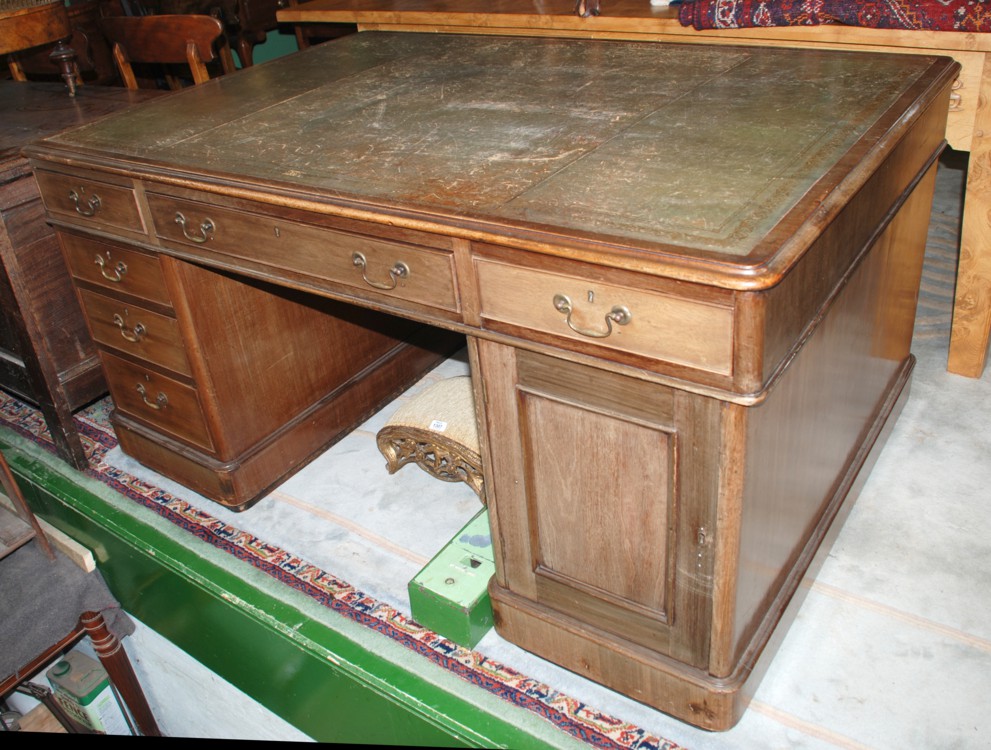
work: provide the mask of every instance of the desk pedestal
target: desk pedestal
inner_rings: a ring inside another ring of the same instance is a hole
[[[419,324],[218,271],[129,245],[62,230],[59,236],[105,370],[114,405],[112,421],[123,451],[153,469],[215,501],[236,510],[244,510],[399,393],[463,343],[463,337]]]
[[[810,335],[799,346],[775,382],[752,403],[737,403],[482,340],[473,341],[473,363],[483,382],[487,428],[486,481],[498,572],[489,587],[498,630],[505,638],[575,672],[705,729],[726,730],[738,721],[876,457],[908,391],[914,359],[909,350],[924,249],[924,230],[935,174],[934,167],[852,272]]]

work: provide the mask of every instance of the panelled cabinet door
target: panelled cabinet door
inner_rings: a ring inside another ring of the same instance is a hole
[[[527,600],[550,617],[560,616],[604,632],[603,639],[619,638],[701,668],[707,667],[713,574],[713,522],[718,486],[719,401],[512,347],[480,341],[476,345],[485,401],[484,416],[489,443],[486,483],[491,488],[490,515],[503,542],[497,552],[497,585]]]

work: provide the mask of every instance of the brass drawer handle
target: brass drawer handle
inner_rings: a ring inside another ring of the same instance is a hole
[[[113,316],[113,322],[120,330],[120,335],[126,340],[133,343],[139,342],[146,332],[146,328],[139,322],[129,330],[125,326],[125,322],[121,315],[115,313]]]
[[[165,408],[168,404],[168,398],[163,392],[159,392],[154,402],[148,400],[146,389],[143,384],[138,383],[135,388],[141,396],[144,403],[151,408],[157,410]]]
[[[88,217],[93,217],[101,206],[101,201],[98,195],[95,194],[85,203],[86,209],[79,203],[82,199],[77,191],[73,189],[69,191],[68,197],[74,205],[76,212],[83,216]]]
[[[107,263],[110,262],[109,253],[106,259],[98,253],[95,258],[95,262],[100,268],[101,275],[106,279],[116,283],[122,282],[122,277],[127,273],[127,265],[122,261],[118,261],[112,268],[110,273],[107,269]]]
[[[355,251],[352,256],[352,261],[353,265],[361,270],[362,278],[366,283],[374,288],[388,291],[396,288],[400,279],[408,279],[411,274],[409,267],[403,261],[397,261],[389,271],[391,279],[391,283],[376,282],[368,278],[367,273],[367,261],[363,253]]]
[[[180,212],[176,212],[174,222],[180,226],[186,239],[198,243],[204,243],[209,239],[209,235],[213,233],[216,228],[214,222],[209,218],[205,218],[199,225],[199,234],[190,234],[186,227],[187,218]]]
[[[606,338],[613,332],[613,321],[618,325],[628,325],[632,319],[632,314],[627,307],[618,305],[613,307],[605,316],[606,330],[583,329],[577,326],[572,322],[571,316],[574,309],[570,298],[563,294],[556,294],[553,298],[553,306],[560,312],[566,314],[566,321],[570,329],[581,335],[594,338]]]

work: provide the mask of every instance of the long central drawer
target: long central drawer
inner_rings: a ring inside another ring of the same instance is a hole
[[[280,271],[298,272],[311,278],[343,285],[367,296],[396,299],[455,313],[460,313],[452,251],[424,246],[419,246],[371,236],[354,234],[250,212],[149,192],[148,199],[156,236],[168,247],[194,247],[262,264]],[[432,238],[434,244],[450,244],[447,238]]]

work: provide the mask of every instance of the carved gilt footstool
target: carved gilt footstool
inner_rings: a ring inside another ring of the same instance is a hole
[[[464,482],[477,494],[484,506],[485,498],[479,450],[479,442],[470,376],[458,376],[443,380],[429,387],[401,407],[377,433],[377,446],[386,459],[388,472],[392,474],[407,464],[414,463],[436,478],[451,482]]]

